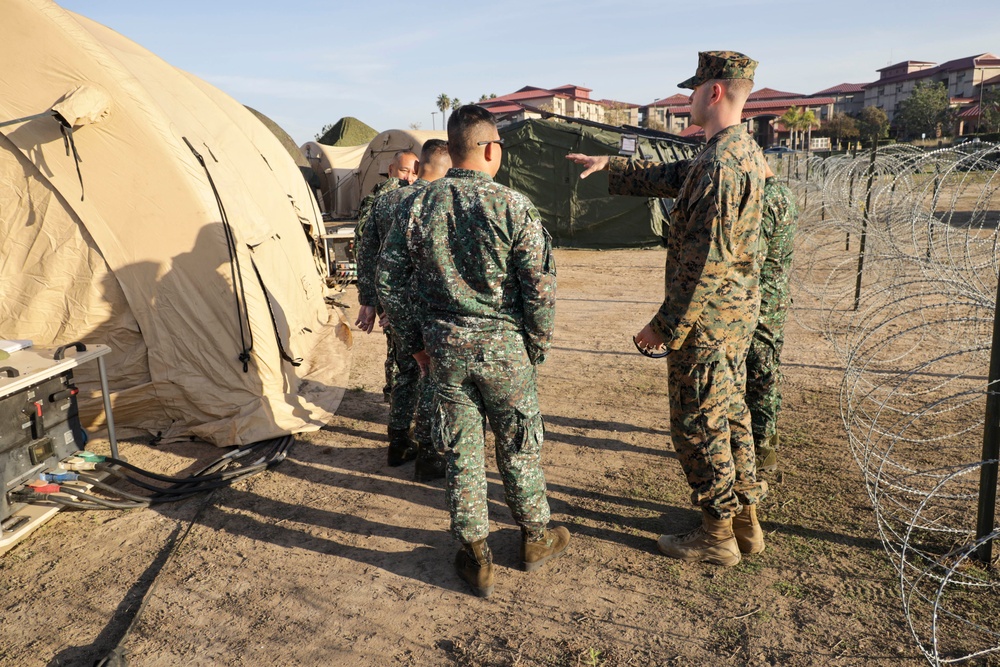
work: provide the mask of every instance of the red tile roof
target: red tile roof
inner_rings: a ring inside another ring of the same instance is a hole
[[[695,125],[690,125],[686,128],[680,132],[678,136],[689,138],[700,136],[704,136],[704,130],[701,126]]]
[[[690,100],[690,96],[685,94],[678,93],[665,98],[658,99],[646,106],[654,107],[685,106],[689,104]]]
[[[978,104],[975,104],[957,114],[957,118],[963,119],[970,118],[980,118],[980,108]]]
[[[781,98],[787,99],[788,98],[803,97],[801,94],[788,92],[779,91],[771,88],[763,88],[753,92],[748,96],[747,101],[776,99]]]
[[[816,96],[862,92],[867,84],[862,84],[842,83],[813,94]]]

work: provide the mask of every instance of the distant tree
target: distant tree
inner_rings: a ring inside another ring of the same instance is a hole
[[[983,94],[981,108],[980,112],[981,114],[979,125],[976,132],[996,132],[1000,131],[1000,88],[994,87],[992,91]]]
[[[889,125],[888,118],[885,112],[879,107],[870,106],[862,109],[858,116],[857,121],[858,129],[861,140],[866,143],[872,143],[875,139],[887,138]]]
[[[605,109],[604,120],[605,124],[620,126],[627,124],[631,118],[630,107],[626,104],[619,102],[613,102]]]
[[[844,113],[834,112],[831,116],[820,128],[821,133],[834,139],[834,146],[839,151],[842,139],[855,139],[860,136],[857,121],[853,118]]]
[[[954,120],[954,112],[951,107],[947,89],[943,82],[918,82],[909,97],[901,102],[894,120],[900,136],[904,138],[915,138],[925,134],[932,136],[940,136],[940,134],[949,134]]]
[[[462,102],[457,98],[452,98],[451,101],[451,108],[453,111],[458,109],[461,105],[462,107]]]
[[[443,128],[446,127],[446,112],[451,106],[451,99],[445,93],[441,93],[436,100],[436,104],[442,115]]]
[[[800,122],[801,110],[797,107],[790,107],[777,119],[789,130],[790,138],[790,147],[794,149],[796,145]]]
[[[318,141],[320,139],[325,135],[333,128],[334,124],[325,124],[320,132],[315,135],[315,139]]]
[[[798,128],[800,132],[805,132],[807,137],[806,150],[811,149],[811,139],[812,129],[820,127],[820,122],[812,109],[804,109],[799,113],[798,124]]]
[[[421,123],[419,122],[411,122],[408,127],[412,130],[420,130],[421,128]]]
[[[498,96],[494,93],[492,93],[488,95],[484,93],[479,99],[480,102],[485,101],[492,99],[494,99]]]

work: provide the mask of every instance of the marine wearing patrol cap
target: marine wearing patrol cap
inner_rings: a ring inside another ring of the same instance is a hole
[[[696,75],[677,85],[681,88],[693,89],[707,81],[717,79],[748,79],[753,81],[755,70],[758,62],[741,53],[733,51],[708,51],[699,53],[699,62]]]

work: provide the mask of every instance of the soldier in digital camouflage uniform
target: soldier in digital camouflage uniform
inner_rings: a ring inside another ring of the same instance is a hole
[[[422,378],[418,364],[412,355],[402,353],[391,320],[385,332],[392,340],[397,368],[390,395],[388,465],[393,466],[400,465],[416,455],[415,480],[428,481],[444,477],[444,460],[431,443],[430,421],[433,392],[431,384]],[[393,228],[405,228],[413,200],[417,193],[431,182],[444,176],[451,165],[446,141],[432,138],[424,143],[421,154],[418,179],[412,184],[387,192],[376,201],[363,236],[358,256],[358,283],[359,299],[364,302],[381,301],[371,296],[377,292],[376,271],[381,248]],[[414,426],[413,436],[418,445],[414,451],[409,433],[411,422]]]
[[[746,397],[751,416],[758,470],[774,470],[777,466],[777,419],[781,406],[780,384],[781,380],[780,355],[784,340],[784,327],[791,302],[789,283],[798,210],[791,191],[777,179],[768,166],[762,200],[762,217],[760,245],[760,308],[758,321],[747,356],[747,384]]]
[[[388,168],[388,178],[374,187],[371,193],[364,198],[359,207],[358,222],[355,228],[355,243],[356,255],[360,252],[364,229],[369,219],[375,203],[381,196],[405,185],[409,185],[415,180],[418,167],[418,158],[412,151],[400,151],[395,154]],[[355,323],[358,328],[369,334],[373,330],[376,316],[381,314],[375,301],[375,292],[371,290],[363,296],[359,291],[359,315]],[[391,336],[386,335],[387,353],[385,364],[385,382],[383,393],[385,401],[389,402],[396,368],[395,353]],[[358,271],[361,272],[360,257],[358,257]],[[374,263],[370,267],[370,272],[374,273]],[[374,285],[374,278],[369,282]]]
[[[492,114],[473,104],[456,109],[448,123],[448,144],[454,166],[446,177],[428,185],[415,197],[405,234],[391,235],[383,249],[379,281],[384,288],[385,307],[399,335],[402,350],[428,365],[437,396],[433,439],[447,459],[447,496],[453,535],[463,544],[454,562],[458,573],[480,596],[489,597],[494,585],[492,557],[486,541],[489,531],[484,422],[487,416],[495,437],[496,457],[509,507],[522,532],[521,565],[530,572],[566,548],[570,535],[564,527],[548,529],[549,514],[544,477],[540,462],[544,431],[536,391],[536,370],[550,346],[553,328],[556,278],[549,238],[532,203],[524,196],[494,182],[503,150]],[[402,289],[410,276],[414,279],[409,290]],[[416,314],[407,306],[410,301],[416,305]]]
[[[756,62],[734,51],[700,52],[697,74],[679,86],[691,89],[691,122],[705,128],[707,144],[693,160],[666,164],[573,154],[568,158],[587,167],[582,177],[601,169],[610,169],[610,193],[675,198],[667,240],[665,299],[657,315],[634,339],[640,350],[667,348],[671,439],[692,490],[692,501],[702,509],[702,526],[687,534],[660,536],[657,548],[670,557],[729,565],[738,564],[741,554],[763,551],[763,535],[756,517],[756,504],[765,496],[767,485],[756,479],[753,436],[745,396],[745,359],[758,314],[758,245],[765,163],[762,153],[741,122],[742,107],[750,91]]]

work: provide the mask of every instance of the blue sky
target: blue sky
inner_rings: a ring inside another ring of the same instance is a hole
[[[939,62],[985,52],[1000,53],[1000,4],[995,0],[890,2],[879,0],[797,4],[764,0],[713,0],[709,2],[611,2],[603,0],[562,0],[493,4],[444,0],[419,4],[387,1],[294,0],[269,2],[219,0],[150,2],[143,0],[62,0],[61,6],[111,27],[178,67],[191,72],[279,122],[299,144],[312,139],[323,125],[353,115],[380,131],[420,123],[421,129],[442,128],[435,101],[440,92],[467,102],[489,93],[506,94],[528,84],[548,88],[572,83],[593,89],[593,97],[643,104],[681,91],[675,85],[695,72],[698,50],[734,49],[760,60],[755,86],[810,94],[841,82],[865,83],[877,78],[876,69],[906,59]]]

